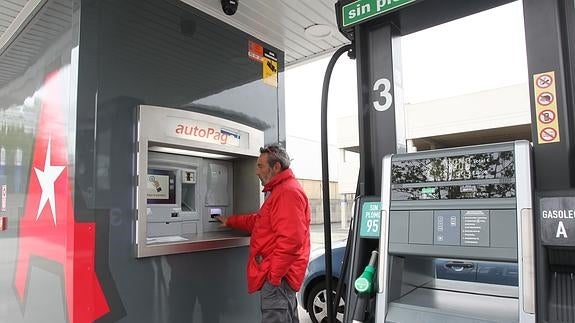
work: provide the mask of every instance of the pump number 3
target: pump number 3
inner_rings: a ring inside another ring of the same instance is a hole
[[[373,102],[373,105],[376,111],[384,111],[388,110],[391,106],[393,102],[393,97],[390,91],[391,89],[391,83],[389,79],[385,78],[380,78],[374,83],[373,90],[374,91],[379,94],[379,98]]]

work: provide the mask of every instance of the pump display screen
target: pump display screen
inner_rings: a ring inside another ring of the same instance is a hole
[[[398,160],[392,162],[392,200],[425,200],[499,198],[515,197],[515,169],[513,152],[509,151],[500,152],[482,153],[458,156],[449,156],[408,160]]]
[[[515,174],[513,155],[512,151],[503,151],[505,152],[483,153],[460,156],[430,158],[402,161],[394,161],[392,165],[392,184],[399,184],[449,181],[468,180],[497,179],[514,178]]]
[[[171,170],[149,169],[147,175],[146,184],[147,204],[176,204],[176,192],[175,188],[176,178],[176,172]]]

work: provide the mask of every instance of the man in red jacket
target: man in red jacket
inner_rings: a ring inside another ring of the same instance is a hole
[[[217,219],[228,227],[246,231],[251,233],[251,238],[247,271],[248,281],[248,292],[252,293],[260,290],[262,322],[267,323],[275,322],[282,323],[288,323],[299,322],[297,304],[295,293],[300,289],[308,263],[310,247],[310,209],[307,197],[290,168],[290,160],[286,151],[278,145],[271,145],[260,149],[260,155],[257,161],[256,174],[261,181],[266,199],[258,213],[241,215],[222,216]]]

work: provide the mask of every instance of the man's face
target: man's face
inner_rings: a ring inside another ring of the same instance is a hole
[[[268,157],[269,157],[267,153],[262,153],[259,157],[257,161],[256,174],[260,180],[262,185],[264,186],[278,173],[281,168],[281,166],[276,162],[273,167],[270,167],[268,163]]]

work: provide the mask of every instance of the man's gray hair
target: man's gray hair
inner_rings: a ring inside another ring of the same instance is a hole
[[[274,163],[279,162],[282,170],[288,169],[290,165],[291,161],[285,149],[277,144],[273,144],[260,148],[260,154],[268,154],[268,165],[273,168]]]

